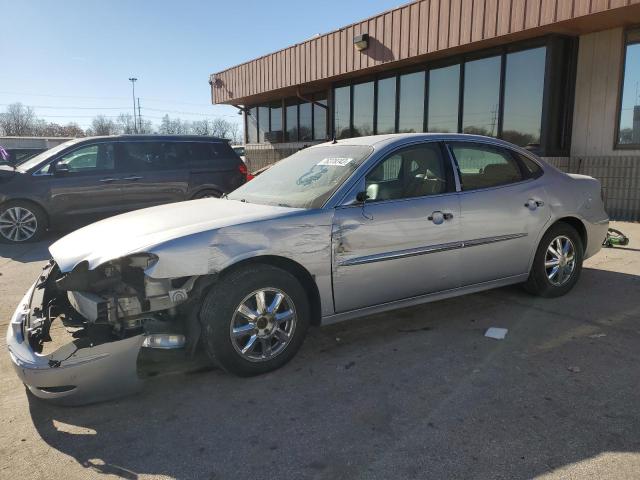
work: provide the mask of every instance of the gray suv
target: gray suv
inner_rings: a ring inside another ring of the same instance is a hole
[[[225,139],[196,136],[123,135],[119,136],[84,138],[70,141],[46,151],[16,166],[0,165],[0,242],[15,243],[37,240],[50,227],[68,228],[127,211],[171,202],[208,197],[219,197],[235,189],[247,181],[247,168]]]

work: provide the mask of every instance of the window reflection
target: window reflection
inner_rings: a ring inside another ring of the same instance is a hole
[[[312,104],[308,102],[299,104],[299,141],[307,141],[312,140]]]
[[[257,109],[258,108],[254,107],[249,109],[247,117],[247,143],[257,143],[258,139],[257,124]]]
[[[377,133],[382,134],[395,133],[395,118],[396,96],[396,77],[391,77],[389,78],[378,80],[377,114]]]
[[[373,82],[358,84],[353,86],[353,127],[352,136],[364,136],[373,134],[374,86]]]
[[[425,72],[422,71],[400,76],[400,90],[399,111],[398,132],[422,132],[424,121],[424,102]]]
[[[627,32],[627,41],[624,71],[624,76],[621,96],[620,119],[619,127],[618,144],[623,145],[640,145],[640,46],[640,31]]]
[[[286,108],[286,132],[285,141],[293,142],[298,141],[298,109],[297,105],[288,105]]]
[[[281,104],[275,104],[277,105],[270,108],[270,133],[269,137],[270,141],[275,142],[281,142],[283,137],[282,136],[282,109]]]
[[[334,89],[334,125],[336,138],[348,138],[350,135],[350,87],[347,86]]]
[[[540,144],[540,137],[544,83],[546,49],[543,47],[509,54],[506,58],[504,105],[502,137],[508,141],[521,146],[531,146]]]
[[[427,128],[429,132],[454,133],[458,132],[459,96],[459,87],[460,65],[454,65],[452,66],[434,69],[429,72],[429,84],[428,115]]]
[[[269,132],[269,107],[264,106],[260,106],[258,109],[258,142],[263,143],[265,140],[265,132]]]
[[[319,140],[325,140],[327,137],[327,109],[314,104],[313,108],[314,112],[314,139]],[[326,98],[324,95],[315,97],[315,102],[326,106],[327,102]]]
[[[497,136],[499,105],[500,75],[501,58],[498,56],[476,60],[465,63],[463,118],[463,133]]]

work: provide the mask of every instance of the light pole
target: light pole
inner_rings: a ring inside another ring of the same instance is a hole
[[[136,114],[135,93],[135,83],[138,79],[134,77],[130,77],[129,80],[132,84],[132,91],[133,107],[133,111],[134,129],[135,133],[138,133],[137,123],[136,118]]]

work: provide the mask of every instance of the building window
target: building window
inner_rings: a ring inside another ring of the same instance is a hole
[[[350,122],[351,100],[350,87],[347,86],[334,89],[334,129],[336,138],[340,139],[343,138],[347,138],[351,136],[350,129]]]
[[[634,30],[626,33],[624,73],[622,84],[620,114],[618,129],[617,147],[628,148],[640,148],[640,37],[640,30]]]
[[[312,117],[312,104],[307,102],[299,104],[299,141],[307,141],[312,140],[313,135],[312,126],[313,128]]]
[[[424,70],[414,73],[401,75],[399,81],[398,132],[424,132],[424,104],[425,74]]]
[[[298,104],[288,105],[285,110],[286,114],[286,119],[285,117],[286,124],[285,141],[290,142],[294,142],[298,141]]]
[[[387,134],[395,132],[396,104],[396,85],[397,81],[395,76],[379,80],[377,86],[377,117],[376,134]]]
[[[258,106],[258,142],[261,143],[265,142],[265,133],[269,131],[269,118],[270,114],[269,111],[269,107],[263,106]]]
[[[498,121],[500,92],[501,56],[495,56],[478,60],[470,61],[465,64],[463,106],[463,133],[483,135],[495,137],[498,133]]]
[[[247,137],[246,142],[250,144],[257,143],[258,139],[257,113],[257,108],[253,107],[248,110],[247,119]]]
[[[315,140],[327,140],[327,108],[324,108],[314,103],[313,108],[314,119],[313,124],[314,135],[313,135]],[[314,96],[314,101],[319,104],[326,106],[327,105],[326,94]]]
[[[506,55],[504,98],[502,133],[502,139],[520,146],[539,146],[540,142],[545,70],[546,48],[541,47],[533,49],[512,53]]]
[[[268,137],[269,141],[275,143],[283,141],[282,122],[282,115],[283,111],[282,109],[281,102],[270,107],[270,128]]]
[[[374,102],[374,82],[368,82],[354,85],[353,90],[353,115],[352,136],[365,136],[373,134]]]
[[[428,109],[427,132],[454,133],[458,132],[459,105],[459,96],[460,64],[446,67],[435,69],[429,71],[429,88]]]

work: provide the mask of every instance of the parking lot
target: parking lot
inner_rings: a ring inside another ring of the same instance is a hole
[[[312,331],[298,356],[282,370],[244,380],[213,370],[152,377],[141,393],[121,400],[77,408],[54,407],[28,396],[11,368],[2,333],[0,363],[0,478],[221,478],[587,478],[638,478],[640,467],[640,224],[618,223],[614,225],[632,237],[629,247],[604,250],[586,262],[580,283],[569,295],[552,300],[531,297],[515,286],[365,318]],[[35,245],[0,246],[0,324],[3,331],[15,306],[47,258],[48,240]],[[491,325],[510,329],[502,342],[482,336]]]

